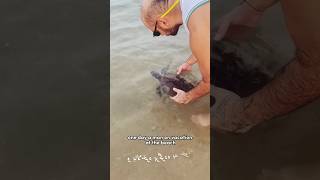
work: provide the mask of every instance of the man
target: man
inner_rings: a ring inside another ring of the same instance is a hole
[[[295,57],[276,76],[272,81],[263,88],[249,97],[242,99],[233,94],[226,96],[214,110],[212,114],[213,122],[213,127],[219,130],[240,133],[246,132],[254,126],[264,121],[287,113],[314,100],[320,96],[320,21],[318,17],[320,9],[320,0],[310,0],[306,1],[298,0],[280,0],[288,29],[296,48]],[[232,35],[227,32],[232,32],[232,28],[236,25],[252,27],[256,27],[264,11],[279,1],[275,0],[247,0],[221,19],[218,24],[218,29],[215,35],[215,40],[220,40],[226,36],[232,39]]]
[[[165,35],[176,35],[181,25],[183,24],[189,36],[189,42],[192,54],[185,63],[178,67],[177,74],[179,74],[184,71],[190,71],[193,64],[198,63],[202,78],[202,79],[198,86],[188,92],[185,92],[179,89],[173,88],[177,93],[177,95],[171,98],[178,103],[182,104],[186,104],[199,98],[209,93],[210,91],[210,5],[209,0],[142,0],[141,18],[145,26],[152,31],[154,36]]]

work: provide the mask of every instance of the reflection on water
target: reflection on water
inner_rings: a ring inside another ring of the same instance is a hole
[[[209,134],[209,129],[196,126],[191,122],[190,117],[195,114],[209,112],[209,96],[205,97],[196,102],[189,105],[179,105],[166,98],[160,98],[156,93],[156,89],[158,82],[152,78],[149,71],[158,70],[170,64],[169,72],[175,72],[176,67],[187,59],[190,54],[188,43],[188,36],[182,27],[176,37],[161,37],[153,38],[151,32],[145,28],[139,18],[140,6],[140,1],[120,0],[111,0],[111,25],[110,29],[111,51],[111,71],[110,76],[111,82],[111,98],[110,102],[111,108],[111,179],[154,180],[178,179],[189,180],[199,179],[204,180],[209,180],[209,143],[210,139]],[[184,135],[193,136],[193,141],[178,141],[176,145],[146,145],[142,143],[133,141],[128,141],[127,137],[132,135],[153,136],[163,136]],[[134,157],[138,154],[148,157],[153,157],[159,153],[166,155],[179,154],[183,152],[192,152],[189,158],[178,158],[173,161],[168,161],[165,163],[155,163],[149,164],[142,161],[137,161],[134,163],[128,163],[128,157]],[[196,66],[192,72],[198,79],[200,77]]]

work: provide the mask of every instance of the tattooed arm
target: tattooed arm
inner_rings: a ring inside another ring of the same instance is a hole
[[[218,130],[240,133],[246,132],[252,127],[261,122],[278,116],[283,115],[316,99],[320,96],[320,24],[318,18],[320,6],[320,1],[316,0],[303,1],[299,0],[282,0],[281,2],[284,13],[286,19],[287,27],[296,47],[295,57],[282,69],[270,83],[252,95],[244,99],[238,97],[227,95],[221,103],[212,109],[213,127]]]
[[[245,99],[245,109],[243,113],[245,118],[255,121],[260,121],[272,118],[273,117],[287,113],[309,102],[314,100],[320,96],[320,24],[317,16],[319,15],[318,10],[320,7],[320,2],[316,0],[305,1],[295,0],[282,0],[282,5],[286,20],[288,30],[295,44],[296,48],[295,58],[279,72],[272,82],[271,82],[262,89],[253,95]]]

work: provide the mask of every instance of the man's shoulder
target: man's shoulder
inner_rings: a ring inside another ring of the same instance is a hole
[[[188,21],[187,22],[188,28],[190,32],[190,33],[194,33],[198,31],[200,30],[198,29],[206,29],[210,30],[210,4],[208,3],[206,3],[195,10],[190,16]]]

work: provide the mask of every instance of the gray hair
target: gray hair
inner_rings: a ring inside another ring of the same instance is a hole
[[[141,9],[143,16],[143,18],[145,22],[149,22],[153,23],[159,14],[160,14],[166,11],[168,6],[169,0],[149,0],[151,1],[148,7],[143,7],[143,5]]]

